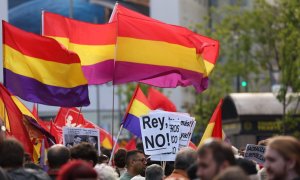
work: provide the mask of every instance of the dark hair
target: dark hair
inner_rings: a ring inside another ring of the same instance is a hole
[[[101,154],[98,158],[98,163],[101,164],[105,162],[105,161],[109,161],[109,159],[105,154]]]
[[[232,150],[230,146],[224,142],[220,140],[216,139],[212,139],[201,145],[198,151],[198,156],[199,154],[200,158],[206,156],[210,149],[213,158],[217,164],[221,164],[225,161],[229,161],[227,162],[231,165],[235,165],[236,163],[234,155]]]
[[[133,151],[128,151],[126,155],[126,165],[127,167],[130,165],[131,159],[132,161],[134,157],[135,158],[136,155],[140,153],[143,154],[143,152],[138,150],[131,150]]]
[[[98,160],[98,153],[96,149],[91,144],[86,142],[82,142],[81,144],[76,145],[70,149],[71,154],[71,158],[74,159],[80,159],[88,161],[93,161],[93,166],[95,166],[97,164]]]
[[[69,149],[62,145],[53,145],[48,151],[47,156],[50,169],[51,168],[59,168],[63,165],[69,161],[70,157],[70,153]]]
[[[32,162],[32,158],[30,154],[26,152],[24,154],[24,161],[27,162]]]
[[[121,149],[118,149],[114,156],[114,163],[116,167],[120,168],[124,168],[126,164],[126,158],[127,150],[125,149],[119,148]]]
[[[237,166],[238,166],[242,169],[243,169],[246,174],[249,175],[257,174],[256,164],[253,162],[249,160],[241,158],[237,158],[239,159],[236,159]]]
[[[188,148],[183,150],[182,150],[178,152],[175,159],[174,166],[175,169],[186,170],[193,164],[196,162],[197,158],[197,152],[195,150]]]
[[[23,165],[24,155],[24,151],[23,147],[20,142],[15,139],[11,138],[7,138],[9,139],[5,139],[1,144],[0,142],[0,166],[4,168],[15,168],[22,167]]]
[[[195,163],[191,165],[187,170],[187,172],[189,179],[196,179],[197,177],[197,170],[198,166],[197,168],[197,163]]]
[[[107,149],[102,146],[100,148],[102,154],[103,154],[110,158],[111,156],[111,150]]]
[[[97,178],[97,173],[87,162],[79,160],[72,160],[74,161],[70,161],[62,167],[62,168],[59,172],[57,179],[60,180],[64,180],[83,179],[93,179]]]

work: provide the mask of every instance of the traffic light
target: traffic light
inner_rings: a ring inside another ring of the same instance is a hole
[[[241,84],[242,87],[246,87],[247,86],[247,82],[246,81],[242,81]]]

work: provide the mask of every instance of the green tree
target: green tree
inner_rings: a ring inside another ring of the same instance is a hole
[[[270,1],[262,0],[255,0],[251,9],[243,8],[242,1],[238,1],[235,5],[230,6],[226,6],[220,9],[216,9],[212,8],[210,15],[207,19],[208,25],[199,26],[198,32],[205,34],[219,40],[221,45],[220,57],[216,67],[210,78],[210,85],[208,90],[196,97],[197,104],[190,111],[195,114],[200,124],[205,125],[199,127],[203,129],[207,123],[219,99],[228,93],[233,91],[234,86],[238,92],[239,88],[239,81],[240,77],[248,82],[246,91],[254,92],[265,91],[271,91],[271,85],[276,84],[281,84],[281,89],[278,98],[283,104],[283,110],[284,114],[282,119],[289,119],[294,113],[286,113],[286,108],[289,101],[286,97],[288,88],[291,88],[293,92],[298,92],[300,87],[300,47],[300,30],[300,1],[288,0],[276,0],[272,3],[267,3]],[[279,79],[275,79],[276,73],[279,74]]]

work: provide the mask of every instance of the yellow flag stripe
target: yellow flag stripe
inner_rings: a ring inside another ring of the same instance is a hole
[[[58,41],[59,42],[69,50],[74,52],[77,53],[80,58],[82,66],[86,66],[91,65],[108,60],[113,60],[115,55],[115,46],[114,44],[108,45],[83,45],[79,44],[71,43],[68,38],[49,36],[50,37]]]
[[[144,104],[138,100],[136,99],[135,98],[132,104],[129,113],[135,116],[140,117],[140,116],[148,114],[150,110],[151,109]]]
[[[87,84],[87,80],[84,77],[82,73],[78,73],[78,69],[81,69],[81,65],[79,63],[67,64],[58,63],[28,56],[24,55],[18,51],[4,44],[4,68],[8,69],[16,74],[24,76],[35,79],[43,84],[55,86],[68,88],[77,87],[77,86]],[[64,80],[66,72],[68,72],[68,75],[72,77],[67,81]],[[54,53],[53,51],[48,53]]]

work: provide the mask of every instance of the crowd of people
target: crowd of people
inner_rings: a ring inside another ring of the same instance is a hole
[[[228,143],[215,139],[209,139],[196,150],[188,148],[183,148],[177,153],[175,161],[164,163],[151,161],[149,157],[145,155],[141,146],[137,146],[136,150],[127,151],[124,149],[119,149],[115,152],[112,165],[108,165],[109,155],[102,152],[102,156],[99,156],[95,146],[86,141],[69,148],[59,144],[50,147],[47,154],[47,165],[48,169],[42,169],[39,165],[32,163],[30,155],[25,153],[21,143],[14,139],[10,138],[6,138],[0,142],[0,180],[46,180],[50,179],[67,180],[79,179],[112,180],[163,180],[186,180],[190,179],[211,180],[262,180],[266,179],[275,180],[300,180],[300,143],[296,138],[289,136],[277,136],[266,140],[262,143],[266,145],[266,150],[264,155],[265,161],[264,165],[259,165],[252,161],[246,159]]]

